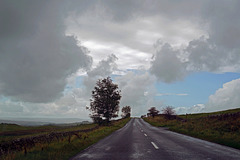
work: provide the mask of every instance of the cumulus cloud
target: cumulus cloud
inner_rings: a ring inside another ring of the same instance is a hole
[[[107,58],[100,61],[99,62],[96,67],[88,71],[86,75],[81,76],[82,80],[82,82],[81,86],[72,88],[60,99],[55,102],[56,105],[66,110],[66,112],[71,110],[73,111],[77,109],[77,110],[81,110],[81,114],[83,113],[87,114],[82,117],[84,117],[88,116],[89,112],[86,110],[86,106],[88,106],[90,102],[91,94],[91,92],[94,88],[98,79],[105,78],[112,75],[117,69],[118,71],[117,67],[116,62],[118,58],[113,54],[107,56]],[[72,79],[76,79],[76,75],[74,75]]]
[[[177,107],[173,109],[175,110],[177,114],[186,114],[197,113],[201,113],[205,111],[205,105],[203,104],[198,104],[194,105],[190,107]]]
[[[78,97],[77,93],[70,92],[67,93],[60,98],[53,102],[45,103],[20,102],[13,101],[9,99],[2,101],[1,99],[0,104],[0,116],[3,117],[33,117],[31,118],[38,117],[56,117],[67,118],[71,118],[75,117],[76,118],[89,119],[88,114],[90,113],[86,110],[86,106],[89,102],[90,101],[85,99],[81,97]]]
[[[157,80],[162,81],[168,83],[169,83],[180,80],[185,76],[185,70],[184,65],[177,56],[178,53],[168,44],[166,42],[161,48],[161,50],[157,51],[157,52],[153,61],[152,60],[152,65],[150,69],[150,72],[155,75],[159,79]]]
[[[66,83],[66,78],[77,71],[80,68],[88,69],[91,65],[92,60],[90,56],[87,55],[87,50],[83,47],[77,46],[77,40],[72,36],[66,36],[65,33],[64,17],[67,12],[64,8],[64,3],[56,3],[53,1],[17,1],[13,2],[7,1],[1,1],[0,10],[0,21],[1,21],[0,36],[0,95],[8,96],[14,99],[29,102],[35,102],[39,103],[44,102],[50,102],[62,96],[62,91],[64,90]]]
[[[164,45],[160,45],[160,49],[156,51],[155,56],[151,63],[150,72],[156,76],[158,80],[164,82],[169,83],[181,80],[188,74],[193,72],[206,71],[215,73],[234,72],[240,72],[240,47],[232,48],[227,48],[223,45],[216,44],[218,43],[212,39],[201,36],[200,38],[192,40],[188,44],[185,48],[173,48],[171,44],[165,43]]]
[[[183,1],[179,2],[159,1],[155,0],[149,1],[144,0],[138,1],[134,0],[128,1],[121,1],[121,2],[114,0],[112,1],[105,0],[101,1],[98,1],[88,8],[90,8],[84,14],[80,14],[76,11],[69,14],[67,21],[68,26],[67,29],[67,33],[74,35],[80,39],[83,43],[94,52],[89,53],[98,61],[109,52],[114,52],[121,61],[118,61],[119,68],[124,69],[137,69],[143,65],[145,69],[149,68],[151,57],[154,52],[153,45],[156,40],[160,38],[173,45],[179,45],[186,44],[191,40],[205,34],[202,28],[198,26],[196,21],[193,17],[193,15],[197,15],[195,12],[199,13],[200,2]],[[179,5],[183,7],[176,9]],[[194,10],[193,14],[190,12]]]
[[[192,14],[197,17],[198,24],[203,26],[202,28],[206,32],[200,36],[189,41],[189,43],[185,46],[174,48],[174,55],[166,57],[170,49],[164,51],[165,46],[162,47],[163,49],[157,52],[153,61],[150,69],[152,74],[156,75],[159,81],[168,82],[172,82],[180,80],[185,76],[182,72],[188,73],[201,71],[205,71],[217,73],[232,72],[240,72],[240,46],[240,41],[239,37],[240,33],[240,21],[237,15],[240,15],[239,2],[237,1],[232,1],[230,2],[222,1],[218,3],[212,1],[210,2],[205,2],[200,5],[201,12],[198,12],[198,14]],[[179,14],[179,18],[186,18],[185,15]],[[173,47],[171,43],[168,47],[169,48]],[[177,64],[175,65],[169,65],[171,64]],[[177,71],[180,74],[176,74]],[[187,1],[183,1],[183,3]]]
[[[84,76],[83,81],[83,90],[81,91],[85,92],[80,95],[87,95],[85,96],[90,97],[91,95],[91,91],[93,90],[96,83],[98,79],[102,78],[106,78],[107,76],[111,76],[112,73],[117,70],[117,66],[116,62],[117,58],[114,54],[112,54],[107,57],[107,58],[100,61],[96,67],[89,71],[88,71],[86,76]]]
[[[117,77],[115,79],[121,91],[122,96],[120,106],[124,106],[128,105],[132,107],[132,110],[133,114],[138,116],[146,113],[149,106],[158,106],[162,104],[162,102],[160,101],[155,100],[154,97],[156,93],[157,92],[155,88],[154,89],[155,78],[148,73],[143,71],[144,72],[138,72],[130,71],[125,74],[125,75]]]
[[[240,101],[239,97],[240,91],[240,79],[237,79],[233,80],[224,84],[223,83],[223,87],[218,89],[214,94],[209,96],[208,101],[206,104],[198,104],[191,107],[179,107],[175,108],[176,112],[179,114],[192,113],[211,112],[220,111],[230,109],[239,108],[240,106]]]
[[[239,1],[194,1],[189,0],[175,1],[161,0],[119,1],[115,0],[91,1],[31,1],[27,0],[13,1],[1,0],[0,5],[0,95],[10,97],[12,101],[2,102],[2,112],[31,113],[40,113],[49,115],[54,112],[59,113],[75,113],[81,110],[78,106],[85,106],[90,97],[90,92],[93,88],[97,79],[108,76],[117,71],[117,67],[123,70],[143,68],[151,73],[128,72],[124,75],[116,77],[116,81],[122,89],[123,99],[122,105],[132,105],[137,114],[145,113],[146,106],[154,105],[159,106],[162,102],[156,102],[153,97],[157,94],[154,88],[155,79],[151,74],[155,75],[157,80],[166,83],[172,83],[176,81],[183,80],[185,76],[192,72],[206,71],[211,72],[240,72],[240,21],[238,15],[240,14]],[[85,75],[80,86],[72,85],[75,83],[76,73],[79,69],[84,70]],[[220,106],[214,98],[220,97],[220,89],[208,99],[211,106]],[[153,46],[157,39],[161,39],[165,43],[158,45],[155,52]],[[203,108],[200,104],[191,108],[189,112],[194,112]],[[110,52],[115,54],[103,60]],[[82,45],[86,46],[91,50],[90,54]],[[224,93],[230,90],[223,86]],[[90,69],[93,60],[95,68]],[[20,104],[16,101],[26,101]],[[20,107],[14,111],[15,106]],[[235,106],[229,102],[230,106]],[[154,57],[151,61],[152,54]],[[89,55],[93,56],[93,59]]]
[[[219,89],[215,92],[215,94],[209,96],[209,99],[206,107],[206,111],[217,111],[229,109],[238,108],[240,107],[240,101],[239,97],[240,91],[240,79],[235,79],[237,80],[233,80],[224,84],[223,83],[223,87]]]
[[[190,70],[199,71],[215,71],[220,67],[218,66],[224,64],[220,61],[218,61],[222,59],[221,55],[216,58],[217,53],[219,56],[221,52],[217,52],[217,50],[216,46],[212,45],[210,45],[204,37],[201,37],[201,38],[194,40],[191,41],[185,51],[189,54],[188,61],[189,66],[188,66]]]
[[[154,54],[154,58],[150,64],[150,72],[160,81],[170,83],[181,80],[187,75],[192,72],[206,71],[215,73],[232,72],[239,72],[240,68],[239,27],[240,22],[238,17],[239,13],[239,2],[235,1],[228,2],[224,1],[217,2],[213,1],[204,1],[194,2],[187,0],[177,2],[165,1],[142,1],[137,4],[132,1],[128,3],[119,2],[117,6],[125,9],[124,13],[119,11],[113,3],[107,3],[107,1],[101,1],[99,5],[84,15],[80,15],[77,20],[83,34],[78,37],[93,39],[97,39],[97,41],[112,42],[126,46],[133,49],[137,49],[146,53]],[[148,47],[160,38],[166,43],[160,46],[155,53]],[[197,112],[204,109],[204,105],[196,105],[187,110],[190,112]],[[119,77],[120,86],[126,86],[131,83],[126,80],[120,81],[121,77]],[[152,92],[144,90],[140,96],[148,96]],[[78,32],[77,27],[72,24],[69,28],[76,33]],[[89,33],[88,27],[94,28],[94,32]],[[90,21],[86,15],[91,15],[91,21]],[[129,98],[126,102],[132,103],[134,105]],[[128,73],[125,78],[128,79],[127,76],[131,77]],[[135,77],[136,75],[132,73],[132,77]],[[143,17],[143,21],[138,17]],[[126,90],[123,95],[127,94]],[[97,26],[92,24],[98,24]]]
[[[102,77],[111,75],[113,72],[113,71],[117,70],[117,66],[115,62],[118,58],[113,54],[112,54],[108,56],[106,60],[104,60],[100,61],[98,65],[92,70],[88,72],[87,73],[89,77],[102,76]]]
[[[206,71],[218,73],[229,72],[239,72],[240,70],[239,63],[240,65],[240,58],[239,54],[240,48],[233,48],[229,49],[222,46],[216,44],[217,42],[210,39],[207,39],[203,37],[200,38],[192,41],[191,41],[185,51],[189,56],[188,59],[188,68],[186,69],[193,71]]]
[[[117,66],[115,62],[117,58],[114,54],[110,54],[107,58],[100,61],[96,67],[88,71],[86,75],[81,75],[82,80],[82,84],[76,88],[76,79],[79,78],[77,74],[75,74],[68,78],[69,84],[68,83],[69,88],[65,88],[64,95],[57,99],[53,102],[44,103],[24,102],[16,102],[9,99],[5,98],[0,99],[0,116],[23,116],[32,117],[36,116],[62,117],[66,118],[71,117],[78,117],[86,119],[89,119],[89,111],[85,107],[89,105],[91,96],[91,92],[95,86],[96,82],[99,78],[104,78],[108,76],[112,75],[113,72],[117,70]]]
[[[239,44],[240,22],[238,17],[240,9],[239,1],[230,1],[232,2],[221,1],[217,3],[214,1],[205,1],[193,2],[189,0],[185,0],[177,2],[173,2],[164,0],[159,1],[155,0],[147,1],[145,0],[137,1],[132,0],[127,2],[123,1],[119,2],[113,1],[103,1],[91,4],[90,9],[84,14],[80,14],[73,12],[68,16],[68,32],[75,35],[81,39],[96,43],[104,48],[94,52],[94,54],[102,55],[106,47],[110,47],[106,50],[119,50],[125,47],[127,51],[136,50],[128,54],[121,53],[117,53],[117,56],[122,59],[127,56],[129,60],[135,62],[138,66],[142,65],[149,68],[147,64],[151,63],[150,71],[161,81],[169,83],[181,80],[190,72],[208,71],[211,72],[240,72],[240,67]],[[151,45],[159,38],[166,42],[166,45],[155,53]],[[124,68],[123,65],[133,68],[129,63],[123,63],[123,61],[119,61],[119,65]],[[155,59],[151,62],[150,57],[151,54],[155,54]],[[98,45],[88,45],[94,49]],[[137,57],[140,53],[145,56]]]

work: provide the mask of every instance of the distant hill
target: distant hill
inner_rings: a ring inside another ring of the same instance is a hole
[[[78,124],[83,122],[86,123],[92,120],[87,119],[71,118],[19,118],[5,117],[7,118],[2,118],[0,119],[0,123],[17,124],[17,125],[30,126],[48,125],[49,124],[63,125],[72,124]]]

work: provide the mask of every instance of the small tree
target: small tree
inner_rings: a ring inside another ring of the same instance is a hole
[[[149,111],[148,115],[152,116],[154,118],[157,114],[158,116],[159,111],[154,107],[152,107],[147,111]]]
[[[103,121],[104,118],[106,122],[109,123],[110,119],[118,116],[119,107],[120,99],[121,99],[120,90],[118,90],[118,85],[113,83],[110,77],[106,77],[108,78],[100,79],[98,80],[94,89],[92,92],[92,99],[90,99],[90,106],[89,110],[92,111],[92,115],[91,113],[90,116],[93,120],[95,122],[99,124],[101,124]]]
[[[171,116],[172,118],[174,114],[175,116],[175,112],[172,106],[168,106],[166,107],[162,110],[163,112],[163,113],[167,119],[171,119]]]
[[[131,112],[130,114],[131,110],[131,107],[130,106],[126,106],[122,108],[122,116],[121,114],[122,118],[127,118],[131,116]]]

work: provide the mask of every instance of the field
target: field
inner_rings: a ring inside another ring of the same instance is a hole
[[[143,119],[153,125],[159,127],[165,127],[169,128],[169,130],[188,135],[209,141],[221,144],[235,148],[240,149],[240,109],[233,109],[219,112],[207,113],[196,114],[180,115],[170,120],[166,119],[164,115],[159,115],[155,117],[147,117]]]
[[[110,122],[112,123],[108,126],[100,126],[100,127],[95,124],[84,124],[76,126],[71,127],[49,126],[30,127],[26,127],[10,124],[0,124],[0,144],[1,150],[0,159],[7,160],[21,160],[23,159],[30,160],[34,159],[35,160],[49,159],[54,160],[68,159],[87,147],[96,142],[120,128],[124,126],[129,120],[129,118]],[[6,154],[5,152],[4,147],[8,149]]]

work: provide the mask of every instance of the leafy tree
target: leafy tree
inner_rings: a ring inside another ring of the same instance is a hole
[[[99,124],[102,124],[104,119],[108,124],[110,120],[110,119],[118,116],[119,107],[120,99],[121,99],[120,90],[118,90],[118,85],[113,83],[110,77],[106,77],[108,78],[100,79],[98,80],[94,89],[92,92],[92,99],[90,99],[90,106],[89,110],[93,111],[91,115],[90,113],[90,117],[94,120],[93,121]]]
[[[131,110],[131,107],[130,106],[126,106],[122,108],[122,116],[121,114],[122,118],[127,118],[131,116],[131,112],[130,114]]]
[[[158,116],[159,111],[154,107],[152,107],[147,111],[149,111],[148,115],[152,116],[154,118],[157,114]]]
[[[171,119],[171,116],[172,118],[174,114],[175,116],[175,112],[172,106],[168,106],[166,107],[162,110],[163,112],[163,113],[167,119]]]

